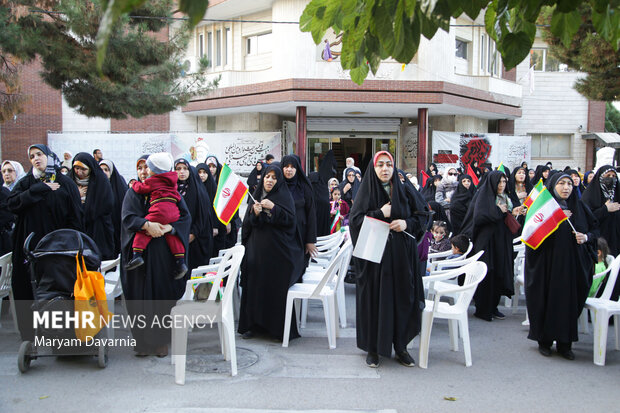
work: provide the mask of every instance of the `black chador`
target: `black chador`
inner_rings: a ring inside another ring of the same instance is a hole
[[[126,181],[115,166],[111,160],[102,160],[99,165],[104,164],[112,171],[109,180],[114,197],[114,205],[112,213],[112,221],[114,229],[114,256],[119,256],[121,249],[121,244],[120,240],[121,236],[121,213],[123,200],[128,188]]]
[[[249,205],[243,222],[242,233],[242,242],[246,249],[241,266],[241,277],[242,292],[239,325],[238,331],[242,334],[248,332],[265,332],[272,336],[281,340],[283,336],[287,293],[289,288],[296,282],[302,270],[301,266],[303,255],[302,242],[296,227],[295,214],[295,204],[286,184],[281,170],[278,166],[268,165],[254,195],[256,201],[269,200],[276,205],[269,211],[263,209],[257,217]],[[265,176],[273,170],[278,181],[268,193],[264,191]],[[290,339],[299,337],[294,316],[291,327]]]
[[[213,223],[211,219],[212,202],[194,167],[189,164],[187,160],[181,158],[174,161],[175,169],[178,164],[183,164],[189,169],[189,176],[185,181],[178,180],[178,188],[179,192],[183,197],[187,205],[191,218],[191,223],[190,234],[194,234],[194,240],[189,243],[189,248],[187,256],[188,267],[190,272],[199,266],[208,264],[212,255],[213,243]]]
[[[295,203],[295,213],[297,228],[304,247],[307,244],[315,244],[317,235],[316,228],[316,213],[312,186],[301,168],[300,158],[295,155],[287,155],[282,158],[281,163],[282,169],[291,164],[296,170],[295,175],[290,179],[284,178]],[[304,269],[309,261],[309,254],[305,254]],[[301,281],[302,272],[300,272],[298,281]]]
[[[32,169],[20,180],[16,183],[7,200],[7,209],[16,215],[15,227],[13,233],[13,252],[12,259],[13,263],[12,286],[17,309],[18,326],[23,340],[32,340],[35,332],[30,328],[32,321],[30,302],[33,298],[30,269],[26,263],[23,250],[24,242],[30,233],[35,233],[30,245],[34,248],[43,236],[57,229],[66,228],[83,231],[82,211],[78,189],[72,180],[59,172],[60,162],[55,154],[46,145],[34,145],[29,148],[29,155],[32,149],[38,149],[47,156],[47,166],[44,172]],[[53,190],[46,183],[59,183],[59,189]]]
[[[310,172],[309,179],[312,185],[316,212],[317,232],[317,236],[321,236],[330,235],[331,219],[330,212],[331,208],[330,201],[330,195],[328,185],[329,180],[336,175],[336,164],[333,151],[329,150],[322,159],[320,163],[318,172]]]
[[[84,226],[86,234],[93,239],[99,248],[103,260],[115,259],[114,228],[112,220],[112,216],[114,208],[114,197],[110,181],[90,153],[80,152],[73,159],[73,166],[78,162],[89,167],[89,177],[82,183],[87,186],[86,198],[82,205],[84,216]],[[77,185],[81,184],[73,168],[68,175]]]
[[[583,308],[591,284],[596,242],[596,219],[587,207],[578,198],[574,187],[568,199],[564,202],[555,192],[554,187],[560,179],[571,176],[563,173],[556,173],[547,180],[547,188],[563,208],[572,212],[570,221],[577,231],[587,235],[588,241],[583,244],[578,244],[569,222],[565,221],[535,250],[526,246],[525,271],[525,290],[530,326],[528,338],[539,342],[549,348],[554,340],[570,347],[570,343],[578,340],[578,318]]]
[[[475,193],[476,189],[471,176],[467,174],[459,175],[459,182],[450,203],[450,219],[452,227],[452,231],[455,235],[459,233],[465,216]],[[463,180],[468,179],[470,180],[470,185],[467,189],[463,184]]]
[[[498,305],[502,295],[512,296],[514,291],[513,236],[504,221],[505,217],[510,211],[503,213],[499,207],[497,189],[501,178],[507,178],[502,171],[492,171],[484,175],[487,177],[478,189],[472,200],[462,225],[461,232],[470,238],[473,242],[472,255],[480,251],[485,251],[479,260],[487,264],[487,274],[477,288],[474,296],[477,316],[488,321],[492,321],[492,316]],[[508,194],[504,192],[509,200]]]
[[[417,245],[415,240],[404,233],[391,231],[380,264],[354,258],[357,276],[356,303],[356,320],[357,346],[364,351],[390,357],[393,347],[398,352],[405,350],[407,344],[419,333],[421,325],[421,316],[424,306],[424,293],[421,275],[419,271]],[[352,240],[355,245],[358,241],[359,234],[365,215],[388,222],[401,218],[407,222],[406,232],[410,234],[419,234],[426,216],[413,214],[417,211],[423,211],[424,207],[399,179],[395,168],[391,179],[385,188],[375,173],[372,160],[367,169],[350,214],[350,228]],[[391,217],[386,219],[380,209],[387,203],[391,203]]]
[[[147,354],[155,354],[163,346],[170,342],[170,331],[163,326],[151,328],[154,324],[155,317],[161,322],[184,292],[189,273],[183,278],[176,280],[172,277],[176,268],[175,259],[168,246],[163,236],[151,240],[143,254],[144,264],[133,270],[128,271],[121,265],[121,277],[129,315],[144,317],[146,328],[134,327],[131,334],[136,341],[135,351]],[[149,205],[148,196],[137,194],[132,190],[128,190],[123,202],[122,213],[122,262],[127,263],[133,255],[132,244],[135,233],[140,230],[146,221],[145,217],[148,213]],[[182,241],[187,252],[191,221],[191,217],[185,201],[181,199],[177,204],[180,214],[179,220],[171,224],[175,233]]]

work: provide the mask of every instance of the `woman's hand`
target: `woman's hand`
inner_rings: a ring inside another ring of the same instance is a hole
[[[45,183],[52,191],[56,191],[60,186],[61,185],[55,182],[47,182]]]
[[[584,244],[586,241],[587,243],[587,235],[579,232],[574,232],[576,240],[578,244]]]
[[[517,217],[517,216],[526,214],[525,213],[524,211],[525,207],[523,206],[517,206],[519,207],[515,207],[512,212],[513,216]]]
[[[343,188],[343,193],[344,193],[348,192],[351,188],[351,184],[349,183],[347,183]]]
[[[381,207],[381,210],[385,218],[389,218],[391,214],[391,205],[390,203],[386,203],[385,205]]]
[[[611,200],[609,201],[607,201],[605,205],[606,205],[608,212],[615,212],[619,210],[620,210],[620,203],[616,202],[612,202]]]
[[[271,200],[267,199],[263,199],[261,202],[262,207],[267,210],[269,210],[273,209],[275,205]]]
[[[78,189],[81,197],[85,197],[86,196],[88,187],[86,186],[78,186]]]
[[[164,233],[160,225],[160,224],[152,222],[146,221],[142,228],[142,229],[146,231],[147,235],[148,235],[153,238],[157,238],[162,236],[165,234]]]
[[[397,219],[397,220],[392,221],[389,225],[390,230],[395,230],[393,231],[400,232],[405,231],[407,225],[406,221],[401,219]]]
[[[318,250],[315,244],[313,243],[308,243],[305,245],[306,249],[305,248],[306,253],[310,254],[310,256],[314,258],[315,257],[318,255]]]
[[[214,237],[217,236],[219,232],[217,228],[213,228],[213,235]]]
[[[254,214],[257,216],[262,212],[262,208],[263,208],[261,203],[256,202],[252,207],[253,209]]]
[[[228,235],[231,231],[232,227],[230,223],[226,225],[226,232]]]
[[[163,225],[158,223],[158,224],[160,228],[164,234],[167,233],[171,232],[173,229],[172,225],[168,224]]]
[[[506,204],[499,204],[498,206],[502,212],[502,213],[506,213],[508,210]]]
[[[195,235],[190,233],[189,238],[189,243],[193,242],[195,239],[196,238]]]
[[[572,216],[572,212],[571,211],[567,209],[568,210],[564,210],[564,212],[567,218],[570,218]]]

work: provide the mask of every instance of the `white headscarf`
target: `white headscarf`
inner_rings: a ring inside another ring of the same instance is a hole
[[[23,167],[19,162],[8,160],[2,162],[2,164],[0,168],[3,168],[6,163],[12,164],[11,165],[16,172],[16,178],[14,182],[12,184],[8,185],[5,183],[2,185],[10,190],[12,190],[15,185],[22,177],[26,175],[26,174]]]

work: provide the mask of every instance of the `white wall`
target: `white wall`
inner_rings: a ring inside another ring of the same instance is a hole
[[[62,131],[65,132],[98,131],[110,131],[110,120],[96,117],[90,118],[80,114],[70,107],[69,106],[63,96],[62,101]]]

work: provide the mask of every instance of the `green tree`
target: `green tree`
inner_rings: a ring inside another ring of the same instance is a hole
[[[613,132],[620,133],[620,111],[615,107],[613,103],[609,102],[606,102],[605,130],[607,132]]]
[[[166,30],[169,21],[160,17],[172,17],[174,0],[153,0],[134,10],[131,15],[120,16],[110,30],[107,54],[100,71],[98,71],[96,38],[104,12],[100,1],[64,0],[60,1],[48,1],[45,8],[37,1],[5,2],[0,9],[0,46],[3,56],[9,55],[27,62],[39,57],[42,67],[41,76],[45,82],[54,88],[61,90],[68,104],[83,115],[122,119],[130,116],[139,118],[149,114],[159,114],[166,113],[186,104],[192,96],[204,93],[216,86],[217,82],[207,82],[203,74],[207,61],[203,60],[198,70],[190,75],[183,59],[191,31],[188,23],[180,23],[168,34]],[[30,6],[24,12],[23,6]]]
[[[464,13],[474,20],[484,9],[486,30],[495,42],[507,69],[511,69],[528,56],[536,34],[536,22],[543,6],[555,6],[551,19],[551,32],[568,45],[579,27],[581,18],[578,7],[583,3],[591,4],[593,26],[604,40],[617,50],[620,36],[620,0],[471,0],[467,1],[443,0],[312,0],[305,9],[300,19],[300,30],[311,33],[316,44],[321,42],[326,30],[331,28],[337,33],[342,33],[342,47],[341,64],[344,70],[348,69],[352,80],[361,85],[371,70],[375,75],[382,60],[391,57],[402,63],[409,63],[417,51],[421,36],[431,39],[440,28],[448,32],[450,17],[457,17]]]
[[[573,36],[568,46],[547,27],[543,27],[543,38],[549,45],[549,51],[553,57],[566,64],[571,68],[588,74],[585,78],[577,80],[575,86],[576,90],[590,100],[614,101],[620,99],[620,50],[613,48],[599,33],[593,22],[593,11],[590,5],[583,3],[578,10],[581,17],[577,31]],[[552,10],[545,10],[541,15],[540,22],[545,24],[551,22]]]

